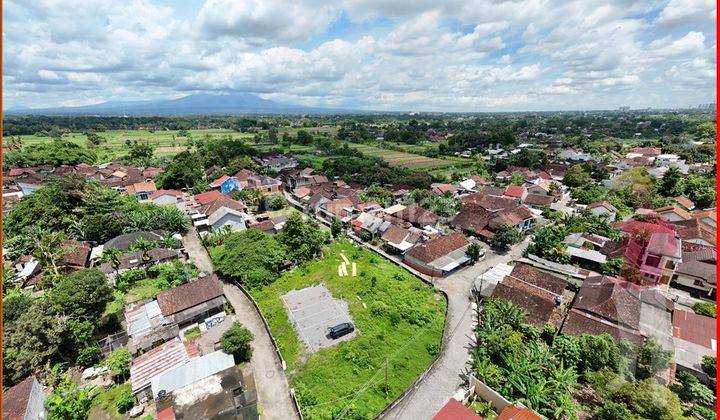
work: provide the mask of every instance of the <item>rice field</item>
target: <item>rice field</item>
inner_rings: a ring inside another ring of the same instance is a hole
[[[415,154],[385,149],[367,145],[359,144],[352,145],[364,154],[377,157],[383,159],[391,166],[413,169],[428,169],[446,167],[461,164],[465,164],[469,160],[454,158],[456,159],[445,159],[433,158]]]
[[[169,156],[185,150],[188,139],[180,136],[178,130],[158,130],[153,132],[146,130],[112,130],[98,133],[105,141],[98,148],[114,156],[124,155],[128,148],[125,141],[146,141],[155,148],[155,156]],[[191,138],[198,139],[206,136],[217,137],[229,135],[239,138],[250,138],[253,134],[240,133],[227,129],[204,129],[200,130],[187,130]],[[32,145],[51,141],[50,136],[24,135],[20,137],[24,145]],[[63,139],[82,145],[86,143],[87,137],[81,133],[68,133],[63,135]]]

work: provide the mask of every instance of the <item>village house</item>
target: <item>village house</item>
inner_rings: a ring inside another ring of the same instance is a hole
[[[596,276],[585,279],[575,299],[566,319],[561,332],[565,334],[577,335],[586,333],[591,334],[609,333],[616,341],[625,339],[639,346],[648,335],[652,335],[662,344],[667,343],[672,330],[670,319],[674,304],[666,298],[658,288],[641,286],[624,280],[606,276]]]
[[[511,198],[518,199],[522,201],[527,197],[528,191],[522,186],[508,186],[505,191],[503,195]]]
[[[266,176],[258,174],[247,169],[243,169],[236,174],[233,178],[237,179],[240,189],[257,189],[264,193],[278,193],[282,184],[280,180]]]
[[[258,165],[270,171],[276,173],[285,170],[294,169],[298,164],[297,160],[293,157],[280,154],[264,154],[253,158],[253,159]]]
[[[627,245],[625,253],[625,260],[636,268],[641,276],[647,281],[667,287],[677,265],[681,260],[682,256],[681,239],[670,223],[659,220],[643,222],[636,221],[622,222],[619,226],[625,235]]]
[[[678,196],[673,198],[673,202],[678,205],[682,208],[687,211],[692,211],[695,209],[695,205],[693,201],[688,198],[684,196]]]
[[[610,222],[615,221],[619,213],[616,207],[606,201],[601,201],[592,203],[587,206],[586,210],[591,214],[598,217],[604,217]]]
[[[45,406],[45,402],[47,398],[47,393],[33,374],[12,387],[4,390],[2,396],[2,420],[43,420],[47,418],[47,412]]]
[[[561,325],[565,312],[565,304],[563,295],[568,284],[565,280],[524,263],[517,263],[510,274],[504,277],[502,281],[496,284],[491,296],[506,299],[524,309],[528,314],[527,321],[540,328],[550,325],[557,329]]]
[[[713,383],[701,367],[703,356],[717,356],[717,345],[716,322],[715,318],[700,315],[690,311],[676,309],[672,316],[672,336],[674,344],[674,352],[673,359],[678,369],[689,372],[705,383]]]
[[[273,234],[278,232],[282,230],[285,226],[287,220],[287,216],[283,215],[276,216],[262,215],[257,215],[255,218],[255,223],[249,225],[248,228],[253,229],[259,230],[268,233]]]
[[[692,219],[691,213],[676,205],[672,205],[659,208],[655,209],[654,212],[662,217],[666,220],[671,222],[675,222]]]
[[[226,301],[224,295],[222,284],[215,274],[204,277],[164,291],[157,295],[157,302],[164,317],[173,316],[175,321],[181,329],[196,322],[201,321],[223,311],[223,307]]]
[[[390,224],[382,234],[381,239],[385,245],[385,249],[394,254],[403,253],[417,244],[422,239],[422,231],[416,228],[407,229],[393,224]]]
[[[143,354],[133,359],[130,368],[130,379],[132,394],[135,395],[142,393],[148,398],[152,397],[152,393],[151,386],[153,379],[165,372],[169,371],[188,362],[190,357],[184,344],[177,336],[171,340],[158,346]]]
[[[126,333],[128,337],[128,350],[134,355],[140,352],[146,352],[159,345],[173,339],[179,335],[179,328],[172,315],[166,317],[162,315],[157,300],[152,300],[148,302],[132,304],[126,307],[124,313],[125,317]]]
[[[228,230],[232,232],[236,232],[245,230],[250,219],[248,215],[243,212],[227,207],[222,206],[207,216],[206,225],[210,231]]]
[[[419,228],[424,228],[428,226],[432,227],[436,226],[440,219],[440,217],[433,213],[416,204],[411,204],[401,210],[395,213],[394,216],[402,220],[404,220]]]
[[[313,168],[306,168],[300,171],[295,170],[288,173],[284,176],[286,186],[291,190],[294,190],[303,187],[309,187],[329,182],[325,176],[317,174]]]
[[[183,195],[182,191],[161,189],[154,192],[149,198],[154,204],[163,206],[168,205],[173,205],[175,206],[182,201]]]
[[[711,297],[715,294],[717,286],[716,281],[716,263],[713,257],[713,261],[707,261],[693,260],[687,261],[685,260],[677,265],[675,272],[672,278],[672,282],[704,293],[706,297]]]
[[[470,243],[461,232],[455,232],[448,235],[438,237],[417,245],[409,249],[403,256],[403,262],[424,274],[432,276],[439,277],[446,275],[463,265],[470,262],[470,258],[466,255],[466,251]]]
[[[456,193],[457,189],[454,185],[445,183],[435,183],[431,185],[431,191],[438,196],[453,195]]]
[[[139,201],[148,201],[152,195],[157,189],[154,182],[138,182],[126,187],[125,192],[129,195],[134,196]]]

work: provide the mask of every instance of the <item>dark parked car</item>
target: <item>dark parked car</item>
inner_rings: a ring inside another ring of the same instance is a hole
[[[342,323],[329,328],[328,337],[335,339],[341,337],[354,331],[354,326],[350,323]]]

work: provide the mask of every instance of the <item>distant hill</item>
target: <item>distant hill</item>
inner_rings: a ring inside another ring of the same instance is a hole
[[[195,94],[176,99],[172,99],[145,101],[113,101],[92,105],[74,107],[38,108],[17,107],[3,111],[5,115],[94,115],[111,116],[126,115],[130,116],[149,115],[225,115],[270,114],[331,114],[352,112],[348,110],[313,107],[281,103],[263,99],[255,95],[246,93],[234,93],[232,94]]]

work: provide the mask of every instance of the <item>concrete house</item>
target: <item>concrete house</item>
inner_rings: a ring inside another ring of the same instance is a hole
[[[138,182],[126,187],[125,192],[129,195],[134,196],[140,201],[146,201],[150,199],[151,195],[157,191],[156,186],[154,182]]]
[[[234,232],[245,230],[247,227],[247,222],[249,218],[245,213],[226,207],[221,207],[207,217],[207,224],[210,228],[210,230],[215,231],[223,229],[229,229]]]
[[[183,193],[181,191],[173,190],[168,190],[160,189],[153,193],[149,198],[154,204],[163,206],[168,205],[177,205],[181,201],[183,197]]]
[[[180,328],[204,319],[221,312],[226,301],[224,295],[222,284],[216,275],[210,275],[203,278],[191,281],[182,285],[171,288],[158,294],[157,300],[162,316],[167,317],[172,316]]]
[[[470,261],[469,257],[466,254],[466,250],[470,243],[461,232],[456,232],[445,236],[441,236],[410,248],[404,255],[403,260],[404,263],[427,275],[440,277],[449,273]]]
[[[601,201],[590,204],[586,208],[592,215],[600,217],[606,217],[609,222],[615,221],[619,212],[613,205],[606,201]]]

